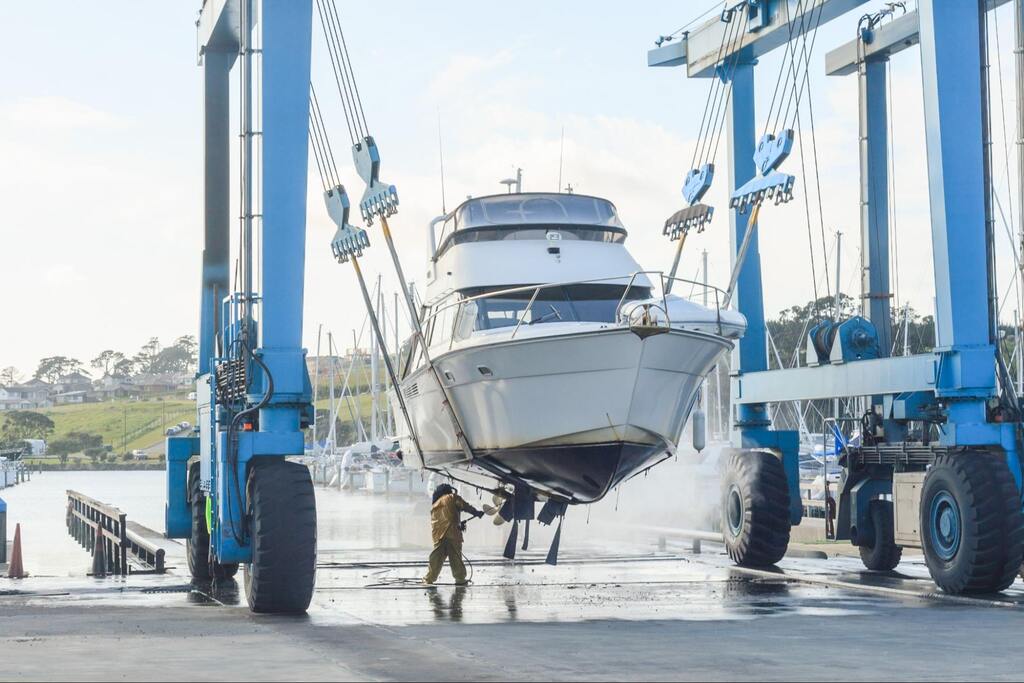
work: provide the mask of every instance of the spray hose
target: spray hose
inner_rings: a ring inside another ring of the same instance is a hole
[[[420,589],[444,586],[464,587],[472,582],[475,572],[474,566],[465,553],[461,551],[461,558],[470,571],[464,583],[440,583],[426,584],[421,578],[405,577],[385,577],[374,583],[367,585],[363,588],[374,590],[401,589]],[[464,531],[467,523],[479,517],[474,516],[460,520],[459,527]],[[389,568],[387,572],[393,571]]]

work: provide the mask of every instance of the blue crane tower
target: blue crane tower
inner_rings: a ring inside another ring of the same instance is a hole
[[[301,343],[306,219],[312,0],[205,0],[197,25],[204,98],[204,241],[200,309],[196,431],[192,436],[168,438],[166,536],[187,539],[189,569],[200,580],[232,576],[245,564],[245,591],[250,608],[259,612],[302,612],[308,607],[313,592],[316,560],[316,513],[313,488],[307,467],[285,459],[304,452],[304,430],[312,421],[311,387]],[[241,134],[240,210],[236,262],[231,261],[231,69],[238,69]]]
[[[739,565],[770,565],[784,555],[792,525],[800,522],[803,508],[797,492],[799,433],[775,428],[771,405],[787,402],[857,397],[866,408],[856,419],[861,438],[843,443],[836,537],[857,545],[867,568],[890,571],[899,562],[903,547],[921,547],[934,582],[949,593],[982,593],[1004,590],[1020,571],[1024,549],[1021,461],[1022,410],[999,349],[994,267],[987,68],[984,58],[988,14],[1007,0],[921,0],[915,12],[895,2],[861,19],[854,40],[828,53],[826,72],[859,76],[863,315],[822,321],[810,334],[807,367],[769,370],[756,220],[761,204],[755,193],[764,161],[779,155],[787,137],[784,130],[756,145],[754,79],[758,58],[780,47],[794,52],[810,31],[865,4],[865,0],[739,0],[719,16],[648,52],[649,66],[685,67],[689,78],[729,78],[732,93],[725,106],[728,176],[732,194],[730,222],[735,305],[748,319],[748,331],[734,356],[731,396],[733,407],[732,446],[722,484],[722,525],[728,552]],[[926,353],[890,358],[891,341],[887,153],[886,62],[892,54],[920,45],[936,305],[937,347]],[[695,168],[687,178],[693,183],[712,175]],[[1022,23],[1022,3],[1016,2],[1018,33]]]

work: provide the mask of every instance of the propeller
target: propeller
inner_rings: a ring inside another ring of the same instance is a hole
[[[514,512],[514,507],[512,507],[510,498],[495,493],[491,495],[494,505],[483,504],[483,510],[486,515],[494,517],[492,521],[495,526],[500,526],[511,520]]]

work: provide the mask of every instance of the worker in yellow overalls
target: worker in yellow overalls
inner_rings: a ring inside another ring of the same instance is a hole
[[[441,484],[435,490],[432,497],[431,522],[433,549],[429,557],[429,569],[423,580],[425,584],[431,585],[437,580],[446,559],[448,560],[456,585],[466,585],[466,568],[462,558],[463,537],[460,513],[464,511],[478,518],[484,514],[464,501],[449,484]]]

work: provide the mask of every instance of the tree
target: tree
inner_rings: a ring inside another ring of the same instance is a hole
[[[108,454],[106,448],[102,446],[95,446],[84,449],[83,454],[93,460],[94,465],[97,460],[102,463],[108,462]]]
[[[111,376],[118,378],[126,378],[132,376],[136,371],[136,365],[134,360],[123,357],[113,364],[111,371]]]
[[[148,341],[132,359],[135,365],[135,369],[140,372],[149,373],[155,372],[154,366],[161,350],[161,346],[158,337],[153,337]]]
[[[0,443],[12,445],[21,443],[27,439],[47,439],[54,429],[55,425],[51,419],[40,413],[29,411],[12,411],[7,414],[0,431]]]
[[[22,376],[20,372],[13,366],[9,366],[0,370],[0,386],[11,386],[20,383]]]
[[[191,359],[187,351],[177,346],[172,346],[161,350],[151,364],[151,372],[158,373],[170,373],[187,372],[191,362]]]
[[[103,351],[95,358],[89,364],[98,370],[103,370],[103,376],[107,376],[111,374],[111,369],[115,367],[120,362],[126,358],[123,353],[108,349]]]
[[[69,454],[83,452],[90,457],[90,451],[105,451],[102,442],[102,435],[74,431],[76,432],[70,432],[61,438],[55,439],[50,443],[48,449],[51,454]]]
[[[186,362],[184,370],[189,373],[196,365],[197,359],[198,345],[196,339],[193,335],[185,335],[178,338],[175,342],[174,347],[177,348],[185,354]]]
[[[62,356],[54,356],[41,359],[38,367],[34,375],[36,378],[44,380],[50,383],[55,383],[63,376],[76,372],[84,372],[84,367],[80,360]]]

